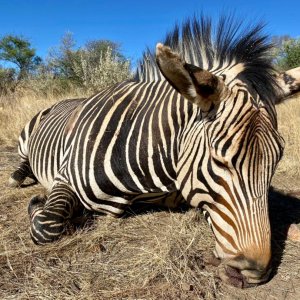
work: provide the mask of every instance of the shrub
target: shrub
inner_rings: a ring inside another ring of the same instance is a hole
[[[4,68],[0,67],[0,97],[5,96],[14,92],[16,88],[17,84],[17,82],[15,78],[16,76],[15,70],[12,68]]]
[[[108,48],[100,53],[92,52],[87,49],[80,50],[79,55],[79,59],[72,61],[72,68],[78,79],[78,83],[87,91],[92,93],[111,85],[129,78],[130,76],[130,61],[120,59],[113,51],[112,47],[108,47]]]
[[[52,50],[45,61],[37,60],[35,54],[35,50],[30,47],[30,43],[24,38],[20,38],[11,36],[2,39],[2,47],[0,39],[0,59],[9,61],[17,66],[16,68],[5,69],[0,67],[0,97],[4,96],[8,99],[14,99],[29,95],[35,97],[44,97],[48,98],[57,97],[62,97],[65,95],[84,96],[86,97],[106,87],[127,79],[130,77],[130,62],[123,56],[117,43],[107,40],[95,40],[87,42],[83,47],[76,48],[72,34],[67,33],[63,38],[59,47]]]
[[[281,45],[278,46],[275,53],[276,57],[275,62],[275,66],[279,69],[284,71],[292,68],[299,67],[300,65],[300,38],[296,39],[292,38],[286,38],[286,39],[282,41]]]

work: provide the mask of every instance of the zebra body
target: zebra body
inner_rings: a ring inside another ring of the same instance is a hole
[[[277,130],[277,118],[274,104],[281,97],[278,93],[281,80],[277,80],[267,56],[270,46],[260,32],[262,27],[258,26],[237,37],[238,24],[232,25],[229,20],[221,19],[214,42],[211,36],[211,23],[203,18],[198,22],[184,24],[181,36],[177,29],[166,37],[166,46],[158,43],[156,51],[156,63],[152,55],[147,54],[140,66],[137,79],[112,86],[89,98],[61,102],[45,112],[38,122],[33,120],[25,127],[25,131],[35,123],[35,128],[20,141],[20,148],[27,148],[27,160],[35,176],[50,192],[48,199],[33,197],[29,206],[32,239],[37,243],[43,244],[59,238],[63,232],[66,220],[84,207],[88,209],[118,216],[135,201],[156,201],[171,206],[184,200],[194,207],[201,207],[206,211],[216,239],[215,255],[225,261],[219,275],[225,282],[246,284],[266,281],[270,272],[271,240],[267,198],[269,186],[277,164],[283,153],[283,140]],[[295,71],[288,74],[293,80],[293,91],[299,88],[299,78],[294,78]],[[239,270],[240,278],[235,275],[230,274],[231,269]]]
[[[19,138],[18,148],[18,152],[21,161],[19,166],[16,171],[11,175],[9,182],[10,187],[17,187],[21,185],[26,178],[26,177],[30,177],[36,180],[36,179],[31,168],[31,164],[29,162],[29,144],[31,139],[35,132],[43,122],[44,119],[50,111],[53,113],[53,111],[57,111],[56,107],[59,106],[64,110],[67,108],[71,110],[83,99],[68,99],[61,102],[39,112],[29,121],[23,129]],[[40,180],[42,180],[40,176],[39,182],[41,183],[46,187],[49,187],[49,182],[46,181],[42,183]]]
[[[50,191],[53,185],[54,179],[57,175],[66,154],[67,144],[69,135],[66,133],[68,126],[68,122],[73,116],[78,106],[82,103],[83,99],[68,99],[53,105],[44,117],[39,123],[37,128],[31,133],[28,143],[28,158],[34,174],[36,175],[39,182]],[[20,143],[21,145],[26,143]]]

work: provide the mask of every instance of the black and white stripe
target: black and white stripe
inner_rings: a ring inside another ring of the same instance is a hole
[[[267,198],[270,182],[283,151],[283,141],[277,131],[277,119],[274,105],[279,90],[269,56],[270,45],[266,36],[262,35],[262,25],[244,29],[230,18],[222,18],[214,31],[210,20],[203,17],[187,21],[181,28],[177,27],[167,35],[165,46],[158,44],[156,58],[150,52],[146,53],[134,80],[120,83],[86,99],[63,101],[41,114],[24,129],[20,147],[23,158],[28,160],[35,177],[51,192],[46,201],[32,200],[30,208],[32,237],[36,243],[45,243],[57,239],[62,234],[65,223],[81,205],[88,209],[118,216],[133,202],[159,202],[171,206],[184,200],[195,207],[202,207],[206,212],[216,238],[216,256],[227,259],[226,264],[241,271],[241,276],[251,283],[265,281],[271,256],[270,247],[270,230]],[[35,122],[39,124],[35,130],[30,129]],[[227,276],[223,271],[221,277],[226,280]],[[186,82],[190,87],[184,86],[182,82]]]

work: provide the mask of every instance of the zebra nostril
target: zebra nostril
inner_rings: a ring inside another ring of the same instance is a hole
[[[262,283],[266,282],[269,278],[272,270],[272,268],[270,268],[266,270],[242,270],[241,273],[246,279],[249,284],[255,284]]]
[[[238,288],[244,288],[248,286],[244,276],[241,274],[240,270],[237,269],[228,265],[223,265],[218,269],[217,273],[220,279],[224,282]]]
[[[270,275],[272,269],[267,267],[262,267],[254,261],[250,259],[248,259],[241,255],[232,259],[223,262],[218,270],[218,274],[222,281],[239,288],[244,288],[263,283],[269,279]]]

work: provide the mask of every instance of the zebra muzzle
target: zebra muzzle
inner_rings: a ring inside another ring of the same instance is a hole
[[[265,270],[251,269],[240,269],[236,267],[234,262],[233,265],[235,266],[230,266],[230,261],[225,263],[225,262],[220,265],[217,271],[218,277],[224,282],[238,288],[247,288],[252,287],[265,282],[268,280],[272,269],[270,267],[266,272]]]
[[[218,277],[224,282],[235,287],[240,288],[246,288],[252,286],[252,285],[247,282],[246,277],[242,274],[241,274],[240,270],[237,269],[227,265],[221,265],[217,272]]]

